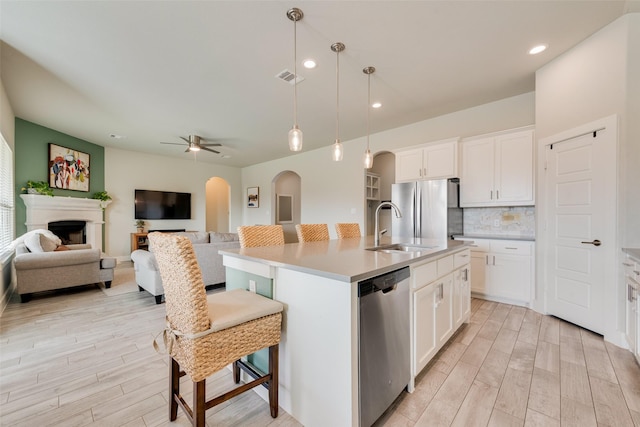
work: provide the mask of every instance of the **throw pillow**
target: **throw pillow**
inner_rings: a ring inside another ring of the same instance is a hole
[[[64,245],[60,245],[53,250],[55,251],[66,251],[70,250],[70,248]]]
[[[30,252],[35,253],[50,252],[56,250],[57,244],[43,234],[35,233],[28,236],[24,239],[24,245],[28,248]]]
[[[239,237],[237,233],[226,233],[214,232],[210,232],[210,242],[225,242],[238,241]]]

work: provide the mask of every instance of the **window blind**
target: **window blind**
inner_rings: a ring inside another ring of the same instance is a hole
[[[0,133],[0,257],[4,258],[11,242],[14,240],[14,199],[13,156],[10,147],[4,138]]]

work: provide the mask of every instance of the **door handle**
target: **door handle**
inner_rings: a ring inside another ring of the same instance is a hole
[[[601,241],[596,239],[590,242],[583,241],[580,243],[585,244],[591,244],[595,246],[600,246],[602,244]]]

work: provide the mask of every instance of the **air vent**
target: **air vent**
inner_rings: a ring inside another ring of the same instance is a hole
[[[291,85],[293,85],[295,80],[295,83],[299,83],[303,81],[304,79],[305,78],[299,75],[295,76],[294,73],[286,69],[276,75],[275,77]]]

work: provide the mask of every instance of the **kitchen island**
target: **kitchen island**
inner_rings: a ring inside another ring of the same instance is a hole
[[[386,238],[382,244],[410,243],[427,247],[419,251],[372,251],[367,249],[374,245],[372,237],[358,238],[251,248],[220,250],[227,270],[227,289],[247,288],[284,303],[283,332],[280,347],[280,406],[306,426],[358,426],[358,282],[406,267],[411,267],[412,295],[429,290],[430,306],[432,310],[439,306],[443,298],[449,296],[448,305],[453,306],[453,289],[439,283],[433,283],[434,290],[430,291],[425,277],[436,279],[446,276],[453,285],[454,257],[461,255],[458,267],[468,266],[469,258],[466,242],[448,240],[443,242]],[[424,315],[417,318],[413,302],[406,307],[412,314],[412,319],[425,319]],[[412,379],[424,365],[412,362]],[[456,329],[451,326],[441,338],[451,336]],[[416,339],[412,320],[411,332],[413,350]],[[452,319],[456,316],[451,312],[448,317]],[[441,274],[437,274],[437,267],[441,267]],[[413,379],[408,388],[413,387]]]

